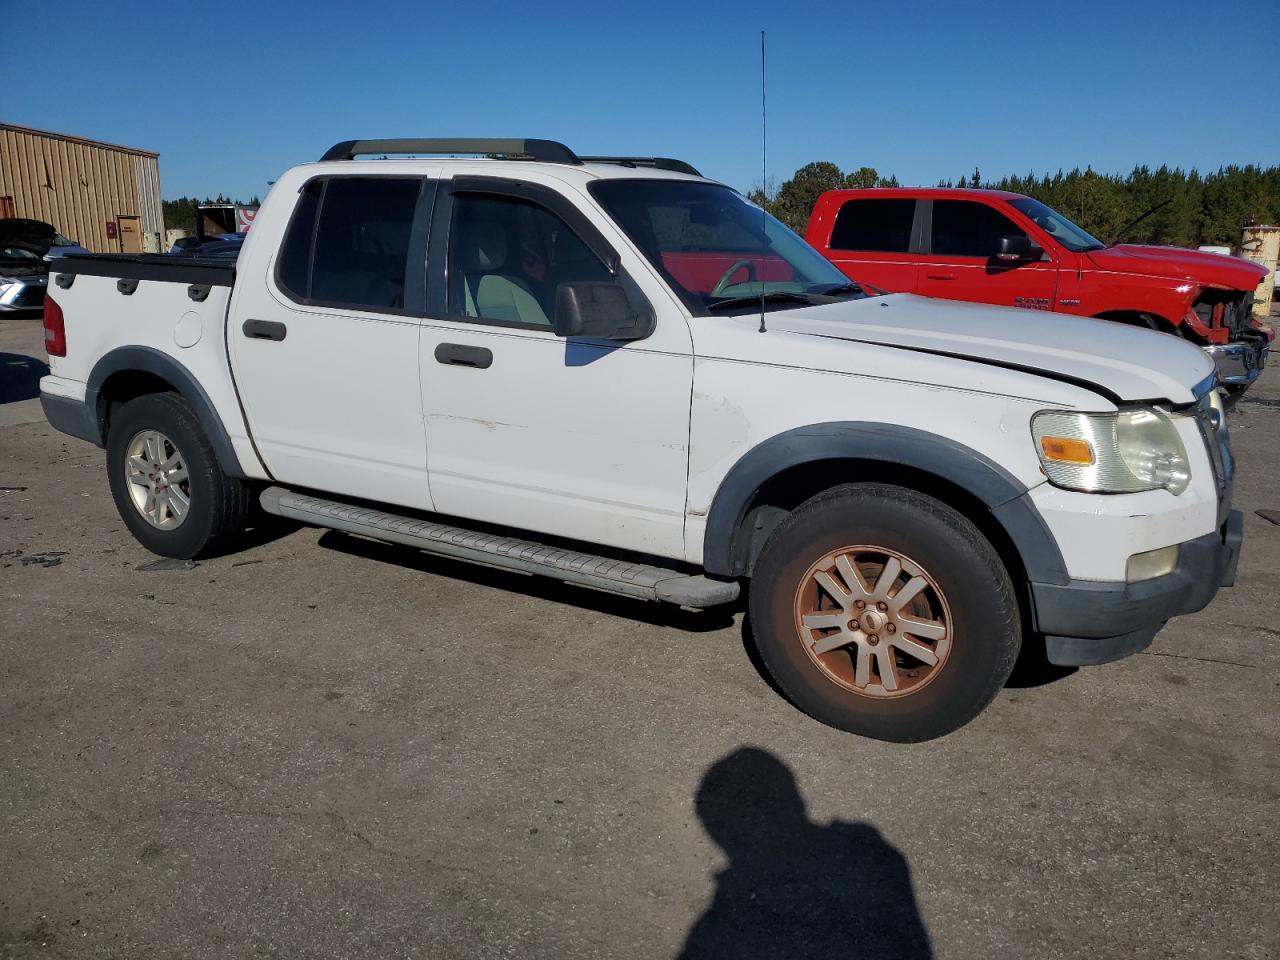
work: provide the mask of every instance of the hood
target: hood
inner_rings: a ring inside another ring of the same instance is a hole
[[[57,235],[55,228],[50,224],[37,220],[22,218],[0,219],[0,246],[19,247],[29,250],[43,256],[52,246]]]
[[[1125,244],[1088,252],[1087,256],[1099,269],[1186,280],[1201,285],[1214,285],[1242,291],[1253,290],[1266,275],[1265,269],[1255,263],[1236,257],[1166,246],[1129,245]]]
[[[942,355],[1023,371],[1084,386],[1116,401],[1165,400],[1177,405],[1195,401],[1193,388],[1215,372],[1212,359],[1201,349],[1173,336],[1117,323],[1062,314],[941,300],[905,294],[769,313],[767,321],[768,330],[868,343]]]

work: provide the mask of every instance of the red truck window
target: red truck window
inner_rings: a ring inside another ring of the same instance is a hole
[[[931,252],[938,255],[990,258],[998,254],[1001,236],[1025,236],[1025,232],[997,210],[983,203],[957,200],[935,200],[933,204]]]
[[[829,248],[836,250],[908,253],[916,200],[908,198],[869,198],[846,201],[837,216],[833,228]]]

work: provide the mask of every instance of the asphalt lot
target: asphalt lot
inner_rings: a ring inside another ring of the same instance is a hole
[[[9,957],[852,957],[1280,957],[1278,805],[1280,791],[1280,528],[1253,514],[1280,506],[1280,371],[1272,367],[1232,419],[1247,537],[1237,585],[1200,614],[1172,622],[1144,655],[1005,691],[977,722],[943,740],[909,747],[862,740],[815,724],[774,694],[743,651],[741,614],[691,614],[441,560],[315,530],[271,531],[237,554],[160,570],[117,520],[98,449],[51,431],[31,397],[43,358],[39,321],[0,319],[0,956]]]

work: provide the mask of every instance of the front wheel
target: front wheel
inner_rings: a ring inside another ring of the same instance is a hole
[[[761,659],[783,692],[812,717],[840,729],[888,741],[913,742],[937,738],[969,722],[990,703],[1010,675],[1021,644],[1020,615],[1013,584],[997,552],[967,518],[938,500],[904,488],[863,484],[838,487],[803,503],[773,532],[758,558],[750,588],[752,634]]]
[[[107,464],[110,490],[122,519],[136,539],[150,551],[168,557],[187,559],[207,553],[239,536],[246,527],[251,505],[251,492],[245,481],[225,475],[190,405],[176,393],[148,394],[127,402],[112,414],[107,440]]]

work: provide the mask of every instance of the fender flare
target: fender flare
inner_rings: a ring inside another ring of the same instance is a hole
[[[1030,582],[1065,584],[1070,581],[1058,544],[1028,495],[1028,488],[995,462],[975,450],[948,438],[913,428],[868,422],[832,422],[792,429],[761,442],[738,461],[721,482],[708,513],[704,543],[704,569],[716,576],[743,576],[743,560],[734,556],[735,538],[758,491],[770,479],[794,467],[829,460],[867,460],[912,468],[938,477],[968,492],[984,504],[1017,549]]]
[[[85,402],[95,419],[101,447],[106,445],[106,411],[101,392],[102,387],[113,374],[134,371],[147,373],[167,381],[190,405],[215,452],[220,467],[227,476],[242,478],[246,477],[227,432],[208,394],[187,368],[170,356],[154,348],[136,345],[116,348],[108,352],[95,363],[88,377]]]

